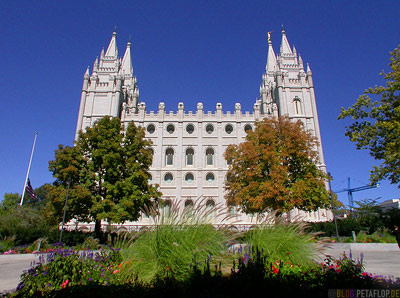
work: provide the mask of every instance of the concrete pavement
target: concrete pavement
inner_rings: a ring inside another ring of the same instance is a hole
[[[364,256],[365,271],[371,273],[378,275],[397,277],[400,277],[400,250],[397,244],[365,244],[361,243],[347,244],[336,243],[328,245],[331,247],[325,248],[317,257],[317,261],[322,261],[328,255],[337,258],[341,257],[344,252],[349,255],[351,249],[353,259],[360,258],[362,252]],[[18,255],[0,255],[0,293],[15,289],[20,280],[20,277],[24,270],[29,269],[32,261],[38,261],[38,255],[28,254],[22,254]]]

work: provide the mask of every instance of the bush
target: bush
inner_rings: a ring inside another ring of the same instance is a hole
[[[4,240],[4,237],[14,237],[14,245],[21,245],[28,244],[33,242],[37,239],[42,237],[46,237],[47,233],[50,228],[47,224],[42,215],[40,211],[34,208],[27,206],[17,206],[8,209],[0,213],[0,235]]]

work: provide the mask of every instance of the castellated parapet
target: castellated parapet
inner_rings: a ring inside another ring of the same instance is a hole
[[[118,52],[115,31],[106,51],[102,50],[99,58],[95,59],[91,75],[88,67],[84,75],[76,133],[93,125],[97,119],[106,116],[118,117],[126,125],[132,121],[137,125],[145,128],[146,138],[152,141],[153,163],[150,169],[150,182],[159,185],[165,202],[176,201],[184,207],[194,204],[200,198],[205,198],[207,206],[211,208],[218,204],[225,205],[224,186],[228,165],[224,158],[224,152],[229,145],[242,143],[245,139],[248,130],[253,130],[256,121],[268,117],[287,115],[290,119],[302,121],[306,129],[311,131],[318,139],[319,167],[325,169],[311,69],[308,64],[305,72],[302,59],[294,47],[290,48],[285,32],[283,29],[280,53],[276,56],[273,49],[271,39],[268,39],[268,55],[266,67],[260,87],[260,97],[255,101],[252,112],[242,112],[240,103],[234,103],[233,112],[223,112],[222,103],[217,103],[214,111],[204,111],[203,103],[197,103],[196,111],[185,111],[183,102],[179,103],[176,112],[167,111],[165,102],[159,102],[158,111],[147,111],[145,102],[139,102],[139,90],[136,78],[133,73],[131,58],[131,43],[128,42],[123,58],[118,57]],[[317,221],[332,219],[331,212],[324,210],[306,213],[295,210],[292,215],[302,214],[306,220]],[[254,219],[233,209],[229,210],[235,215],[234,219],[243,224],[250,224]],[[150,219],[143,217],[137,224],[148,224]]]

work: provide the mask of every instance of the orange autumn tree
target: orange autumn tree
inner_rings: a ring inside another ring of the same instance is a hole
[[[306,211],[310,211],[328,207],[330,203],[329,194],[325,186],[326,174],[318,168],[317,139],[311,133],[306,131],[301,121],[293,122],[287,117],[279,117],[270,119],[264,119],[256,123],[254,132],[249,131],[246,137],[246,141],[238,145],[230,145],[225,152],[225,158],[229,165],[225,187],[227,191],[225,197],[229,206],[239,206],[242,212],[249,213],[261,213],[267,210],[274,210],[280,213],[289,211],[295,208]]]

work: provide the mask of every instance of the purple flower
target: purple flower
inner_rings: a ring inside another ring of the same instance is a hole
[[[92,278],[89,278],[88,280],[89,282],[92,281]]]

